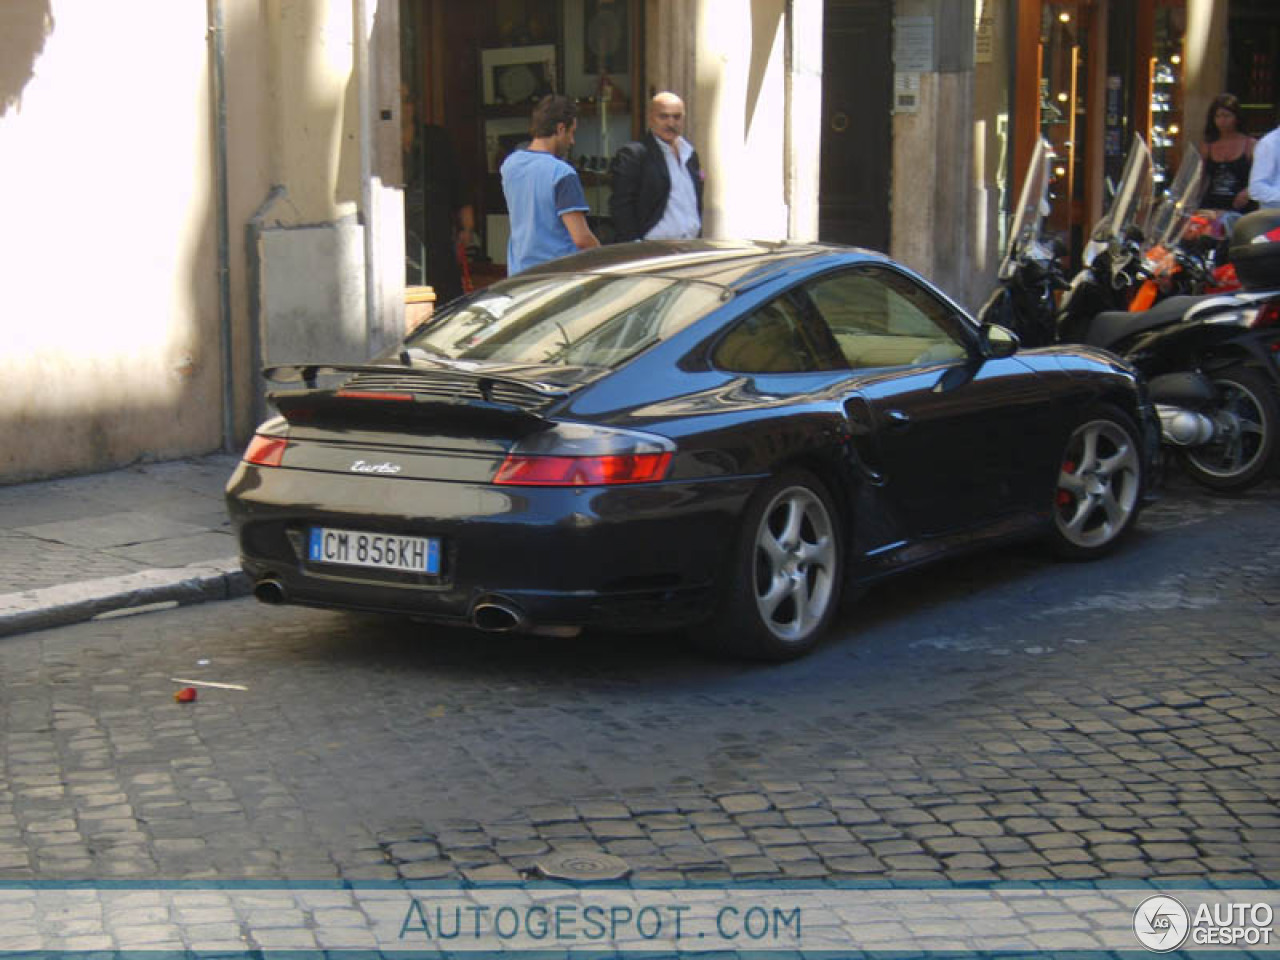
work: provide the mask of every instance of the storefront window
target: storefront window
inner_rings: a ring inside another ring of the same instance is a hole
[[[1148,120],[1149,141],[1154,163],[1154,177],[1157,193],[1163,190],[1173,179],[1183,158],[1185,146],[1195,140],[1194,129],[1190,138],[1186,135],[1182,103],[1183,68],[1182,63],[1183,36],[1185,28],[1185,9],[1179,4],[1157,8],[1155,16],[1152,53],[1149,64],[1150,112]]]
[[[636,0],[486,0],[472,4],[449,0],[400,0],[402,86],[405,102],[406,284],[432,286],[440,303],[461,290],[483,286],[504,276],[509,223],[498,170],[508,154],[528,139],[532,107],[547,93],[561,93],[577,101],[576,143],[570,160],[578,169],[590,208],[589,223],[603,242],[612,234],[607,216],[611,185],[608,167],[613,154],[642,128],[644,111],[642,79],[643,4]]]
[[[1080,190],[1083,154],[1078,140],[1085,133],[1079,125],[1083,115],[1085,39],[1078,3],[1043,3],[1041,21],[1039,97],[1040,132],[1054,150],[1050,171],[1050,213],[1047,219],[1047,228],[1066,236],[1079,221]]]

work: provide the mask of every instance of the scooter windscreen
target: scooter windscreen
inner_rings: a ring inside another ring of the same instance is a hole
[[[1050,160],[1054,148],[1042,137],[1037,142],[1023,184],[1011,229],[1006,255],[999,270],[999,279],[1009,279],[1016,274],[1019,260],[1049,261],[1053,256],[1052,247],[1041,240],[1041,225],[1043,217],[1048,214],[1048,192],[1050,176]]]
[[[1125,238],[1145,225],[1149,219],[1153,202],[1153,160],[1145,141],[1140,134],[1135,133],[1121,178],[1115,190],[1110,208],[1095,227],[1083,252],[1084,264],[1089,264],[1114,240]]]
[[[1186,229],[1192,215],[1199,207],[1206,184],[1204,176],[1204,164],[1198,152],[1188,146],[1184,154],[1177,173],[1168,191],[1151,213],[1149,221],[1143,231],[1146,244],[1149,248],[1160,246],[1167,250],[1171,249],[1178,243]]]

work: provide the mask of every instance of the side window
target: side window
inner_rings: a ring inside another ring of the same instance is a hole
[[[816,309],[829,327],[848,365],[853,369],[934,364],[961,359],[968,355],[967,342],[959,321],[945,304],[908,277],[894,271],[873,267],[862,267],[817,279],[806,288]]]
[[[746,373],[800,373],[844,368],[846,364],[828,330],[815,318],[809,316],[789,297],[781,297],[763,306],[738,322],[718,345],[712,358],[714,365],[728,371]]]

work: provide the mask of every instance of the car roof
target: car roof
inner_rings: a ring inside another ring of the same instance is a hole
[[[701,240],[649,241],[608,245],[539,265],[525,273],[608,274],[658,276],[681,280],[709,282],[740,292],[787,273],[799,272],[810,273],[822,267],[861,261],[888,262],[888,258],[882,254],[860,248],[819,243]]]

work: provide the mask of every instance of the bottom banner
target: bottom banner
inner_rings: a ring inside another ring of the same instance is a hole
[[[313,950],[429,955],[477,952],[633,953],[692,954],[713,951],[739,953],[950,953],[1146,951],[1275,951],[1274,919],[1280,896],[1276,889],[1036,888],[1003,887],[927,889],[833,887],[689,888],[567,887],[548,884],[472,888],[398,885],[284,884],[159,885],[19,884],[0,884],[0,952],[69,951],[195,951],[213,954]]]

